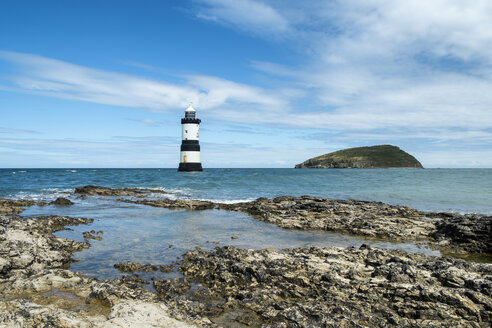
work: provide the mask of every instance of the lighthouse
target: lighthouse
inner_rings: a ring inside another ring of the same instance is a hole
[[[200,119],[196,118],[196,112],[191,103],[185,111],[185,117],[181,119],[182,129],[182,139],[180,161],[178,171],[190,172],[195,171],[202,171],[202,167],[200,157],[199,132],[199,125],[201,121]]]

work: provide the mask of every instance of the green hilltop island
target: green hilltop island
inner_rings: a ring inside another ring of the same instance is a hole
[[[377,145],[375,146],[351,148],[338,151],[311,158],[299,164],[295,165],[295,168],[423,168],[422,164],[414,157],[406,152],[395,146],[391,145]]]

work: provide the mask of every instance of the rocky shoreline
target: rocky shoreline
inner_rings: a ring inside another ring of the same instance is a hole
[[[199,249],[186,253],[178,265],[186,278],[154,282],[155,288],[173,310],[206,315],[214,322],[227,324],[231,322],[238,322],[246,326],[297,327],[485,327],[492,323],[492,265],[450,259],[411,254],[402,251],[374,249],[364,245],[347,249],[337,248],[306,248],[279,250],[248,250],[227,246],[206,252]]]
[[[26,206],[49,204],[28,201],[0,200],[0,326],[13,327],[35,326],[66,327],[148,327],[322,327],[489,327],[492,322],[492,264],[471,262],[449,257],[435,257],[395,250],[383,250],[366,246],[347,248],[316,248],[247,250],[228,246],[206,252],[200,249],[188,252],[174,265],[162,266],[132,262],[115,263],[115,268],[127,274],[118,279],[101,281],[67,269],[72,260],[72,255],[103,238],[103,232],[90,230],[83,233],[84,241],[80,242],[56,237],[53,233],[72,225],[91,224],[91,219],[60,216],[28,217],[15,216]],[[423,213],[408,207],[372,202],[333,200],[306,196],[294,197],[261,198],[247,203],[225,204],[191,200],[148,199],[154,192],[149,189],[115,189],[93,186],[76,189],[78,196],[120,196],[122,201],[172,209],[199,210],[216,209],[246,212],[258,219],[291,229],[325,230],[384,240],[421,242],[458,252],[491,253],[491,217],[483,215],[464,215],[440,213]],[[145,281],[134,272],[172,271],[176,269],[182,274],[181,278]],[[52,205],[65,206],[71,203],[59,200]],[[155,294],[142,286],[150,284],[156,290]]]
[[[274,224],[286,229],[317,230],[331,231],[355,236],[393,242],[419,242],[448,253],[464,254],[469,253],[479,253],[489,257],[492,253],[492,216],[477,214],[438,213],[422,212],[406,206],[385,204],[380,202],[326,199],[317,197],[305,196],[296,197],[288,196],[283,196],[270,199],[260,198],[250,202],[228,204],[197,200],[145,199],[118,199],[119,201],[172,209],[197,210],[218,209],[244,212],[259,220]]]
[[[171,327],[190,327],[191,325],[171,318],[166,305],[159,301],[155,294],[145,290],[140,285],[131,283],[130,279],[119,279],[111,281],[101,281],[67,270],[74,252],[91,246],[87,240],[80,242],[53,236],[53,232],[62,230],[69,226],[92,223],[92,219],[55,216],[25,218],[0,216],[0,327],[146,327],[150,326]]]

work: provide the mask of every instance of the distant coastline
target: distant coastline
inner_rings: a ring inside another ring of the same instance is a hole
[[[392,145],[376,145],[378,146],[350,148],[326,154],[309,159],[299,164],[295,165],[295,168],[423,168],[422,164],[413,156],[409,154],[397,147]]]

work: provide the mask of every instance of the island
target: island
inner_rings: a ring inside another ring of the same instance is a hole
[[[377,146],[359,147],[346,149],[326,154],[309,159],[299,164],[295,165],[295,168],[423,168],[422,164],[414,157],[396,146],[390,145],[375,145]]]

